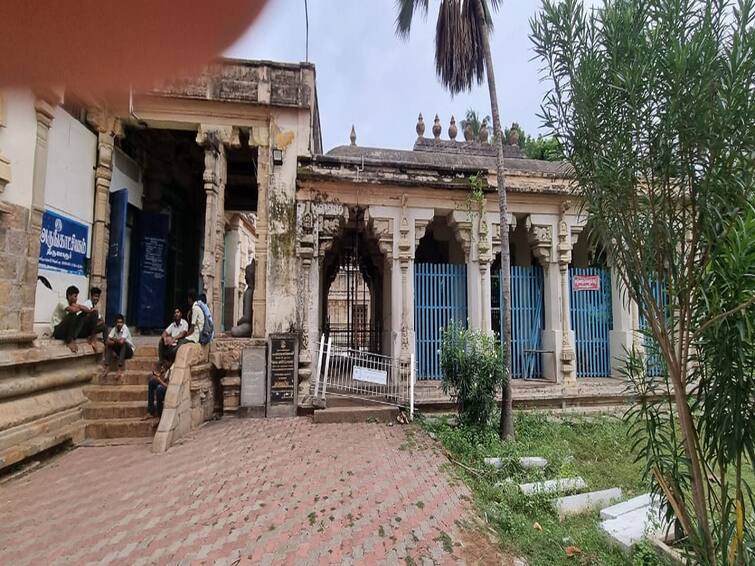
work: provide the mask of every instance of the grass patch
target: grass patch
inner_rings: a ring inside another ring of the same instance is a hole
[[[475,473],[456,465],[453,469],[470,487],[478,508],[498,534],[502,547],[511,554],[526,557],[530,564],[576,564],[586,564],[619,566],[640,558],[636,563],[648,566],[664,563],[654,557],[652,562],[646,555],[628,557],[610,543],[598,525],[598,511],[560,521],[551,506],[552,496],[541,495],[526,497],[519,492],[516,484],[547,479],[580,476],[586,481],[589,491],[621,487],[626,498],[646,492],[641,465],[635,463],[627,435],[628,427],[620,418],[611,416],[578,417],[574,416],[555,417],[540,413],[516,413],[515,419],[516,440],[502,444],[493,426],[479,431],[449,424],[448,417],[422,420],[423,427],[434,434],[459,462],[479,472]],[[545,470],[522,470],[517,459],[523,456],[542,456],[549,461]],[[497,470],[483,464],[484,457],[501,457],[504,461],[503,467]],[[566,547],[579,547],[579,557],[568,557]],[[503,483],[506,478],[512,478],[513,484]],[[543,530],[532,527],[537,522]]]

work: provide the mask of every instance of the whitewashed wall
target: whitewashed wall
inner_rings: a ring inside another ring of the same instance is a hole
[[[37,121],[34,107],[35,97],[31,91],[18,89],[3,91],[6,115],[6,126],[0,129],[0,153],[11,162],[11,181],[7,185],[2,195],[3,200],[10,203],[30,208],[32,201],[32,185]]]
[[[94,201],[94,185],[97,148],[97,136],[59,106],[55,112],[55,118],[50,130],[49,147],[45,193],[45,208],[89,226],[87,252],[87,257],[91,257],[91,243]],[[76,285],[80,290],[79,300],[83,301],[88,297],[89,277],[51,271],[40,266],[39,274],[48,279],[54,289],[50,291],[38,282],[37,286],[35,310],[35,330],[48,332],[51,314],[57,302],[65,299],[65,289],[70,285]]]
[[[128,189],[128,203],[140,210],[143,208],[143,191],[142,172],[140,166],[120,149],[115,148],[114,153],[112,178],[111,180],[110,191],[115,192],[124,189]]]

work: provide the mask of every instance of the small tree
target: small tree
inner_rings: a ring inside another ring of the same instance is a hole
[[[622,280],[625,294],[637,304],[666,372],[655,381],[648,377],[645,361],[632,352],[626,367],[637,392],[635,440],[639,455],[645,459],[654,490],[661,495],[686,536],[687,548],[701,564],[743,564],[754,557],[746,542],[748,535],[742,469],[753,464],[755,430],[753,352],[755,337],[755,263],[752,213],[755,143],[755,42],[753,0],[741,0],[734,6],[726,0],[604,0],[602,7],[586,13],[580,0],[544,0],[542,12],[531,22],[531,39],[552,83],[543,105],[543,120],[558,141],[572,167],[575,189],[600,240],[609,243],[609,252]],[[655,392],[666,393],[667,398],[653,398]]]
[[[496,407],[496,394],[504,384],[505,376],[505,368],[502,348],[496,338],[478,331],[470,330],[457,321],[451,321],[442,334],[440,358],[442,373],[442,388],[457,404],[460,422],[470,426],[481,427],[488,425]]]

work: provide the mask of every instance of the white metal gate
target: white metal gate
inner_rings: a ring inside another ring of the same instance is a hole
[[[414,354],[407,363],[384,355],[333,344],[332,336],[327,338],[323,335],[319,344],[317,363],[311,384],[311,393],[316,402],[326,404],[328,396],[353,398],[381,404],[394,405],[407,408],[411,420],[414,413],[414,392],[416,377]]]

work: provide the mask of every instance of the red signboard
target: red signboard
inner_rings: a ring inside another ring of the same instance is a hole
[[[596,275],[574,275],[572,281],[572,287],[574,291],[595,291],[600,290],[600,277]]]

